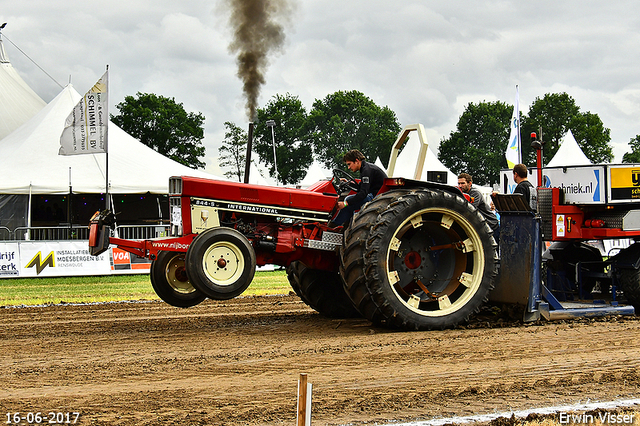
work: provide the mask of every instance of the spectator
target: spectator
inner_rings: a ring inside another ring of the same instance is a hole
[[[528,172],[527,167],[523,164],[516,164],[513,169],[513,174],[514,180],[517,185],[514,190],[514,194],[518,193],[523,194],[525,200],[533,211],[537,211],[537,192],[535,187],[528,180]]]
[[[499,244],[500,227],[499,220],[485,201],[481,192],[472,186],[472,176],[466,173],[461,173],[458,177],[458,186],[461,191],[468,194],[471,198],[471,202],[475,206],[485,219],[487,223],[492,230],[495,241]]]

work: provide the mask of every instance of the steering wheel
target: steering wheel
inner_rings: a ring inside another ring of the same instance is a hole
[[[336,191],[339,195],[348,190],[351,191],[358,191],[359,185],[355,179],[348,173],[342,169],[334,168],[333,173],[332,183]],[[341,179],[345,179],[344,181]]]

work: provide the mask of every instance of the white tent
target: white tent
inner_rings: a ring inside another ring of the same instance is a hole
[[[24,81],[12,66],[6,55],[0,33],[0,140],[1,140],[26,122],[39,111],[46,106],[46,102],[39,97]]]
[[[332,172],[325,168],[317,162],[314,161],[309,168],[305,177],[299,184],[301,188],[306,188],[322,180],[327,179],[332,177]]]
[[[277,186],[277,182],[272,178],[268,174],[265,169],[252,160],[250,164],[249,173],[249,183],[251,184],[267,186]]]
[[[558,150],[552,159],[545,167],[558,167],[571,166],[588,165],[592,163],[586,156],[580,148],[570,129],[562,140],[562,141]]]
[[[384,170],[386,170],[386,169],[381,160],[379,157],[376,157],[376,159],[374,163],[375,165]]]
[[[410,136],[406,142],[404,148],[397,158],[394,177],[399,177],[412,178],[416,169],[416,160],[419,156],[420,144],[419,138]],[[457,187],[458,177],[445,166],[440,161],[429,145],[425,159],[422,174],[420,180],[427,181],[432,179],[428,178],[429,172],[440,175],[444,173],[446,177],[446,184]],[[481,192],[487,204],[491,202],[491,194],[493,190],[491,187],[481,186],[474,183],[473,187]]]
[[[74,193],[101,193],[105,191],[106,182],[105,171],[105,154],[95,154],[64,156],[58,155],[60,144],[60,135],[64,127],[65,120],[82,96],[69,84],[45,107],[27,122],[2,140],[0,144],[0,156],[3,160],[0,170],[0,194],[65,194],[69,192],[70,182]],[[114,124],[110,122],[108,137],[108,158],[110,193],[130,194],[147,192],[161,194],[168,194],[168,181],[171,176],[187,175],[227,180],[201,171],[193,170],[162,155],[136,140]]]

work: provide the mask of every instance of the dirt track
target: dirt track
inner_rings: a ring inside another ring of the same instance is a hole
[[[208,301],[192,309],[177,309],[160,302],[12,309],[0,309],[0,421],[5,422],[7,412],[81,412],[79,424],[120,425],[295,425],[295,400],[299,373],[306,373],[313,386],[313,425],[328,425],[420,419],[531,408],[593,400],[608,400],[640,397],[640,317],[627,317],[522,325],[488,309],[465,329],[424,332],[397,332],[373,327],[366,320],[331,320],[318,316],[294,296],[241,298],[225,302]]]

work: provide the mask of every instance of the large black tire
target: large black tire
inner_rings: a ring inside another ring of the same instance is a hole
[[[377,220],[380,213],[387,209],[390,203],[399,196],[401,192],[393,192],[381,194],[365,205],[353,217],[348,228],[344,234],[344,241],[340,251],[340,274],[343,280],[347,294],[363,317],[370,319],[375,318],[377,309],[366,284],[364,255],[365,251],[365,244],[372,226]]]
[[[574,288],[572,290],[578,291],[578,286],[576,268],[577,262],[595,262],[593,263],[583,263],[582,268],[587,271],[598,273],[604,273],[603,259],[599,250],[595,247],[580,241],[574,241],[570,242],[558,242],[554,243],[549,247],[548,251],[550,258],[545,263],[546,268],[553,273],[562,271],[564,276]],[[582,292],[584,297],[590,297],[592,293],[596,288],[600,279],[593,277],[583,277],[582,282]],[[608,288],[599,288],[600,294],[609,292]]]
[[[636,315],[640,315],[640,270],[634,269],[622,269],[620,276],[620,286],[624,296],[628,303],[632,304],[634,306]]]
[[[308,268],[305,264],[299,261],[293,261],[287,269],[287,274],[291,286],[302,300],[306,304],[324,316],[331,318],[352,318],[361,316],[345,292],[341,277],[335,272]]]
[[[191,244],[186,255],[186,268],[189,279],[194,286],[208,297],[217,300],[225,300],[233,298],[244,292],[253,279],[256,267],[256,255],[250,242],[239,232],[230,228],[219,227],[209,229],[197,236]]]
[[[411,192],[401,191],[387,193],[375,199],[364,207],[345,231],[345,243],[341,251],[341,270],[347,292],[362,315],[376,324],[385,325],[407,330],[421,330],[450,328],[466,320],[488,300],[488,293],[493,288],[498,266],[497,248],[491,230],[480,213],[462,197],[442,190],[422,189]]]
[[[291,286],[295,293],[305,304],[309,305],[308,301],[302,292],[300,288],[300,283],[301,279],[299,270],[301,268],[297,265],[302,262],[297,261],[291,263],[286,269],[288,280]]]
[[[613,272],[618,281],[618,290],[622,291],[623,299],[634,306],[636,315],[640,315],[640,242],[636,242],[621,250],[616,254],[608,259],[612,264]]]
[[[153,288],[156,293],[162,300],[171,305],[177,307],[191,307],[200,303],[206,299],[207,296],[192,286],[187,276],[185,268],[185,253],[164,251],[160,251],[158,256],[152,263],[150,273],[150,278]]]

